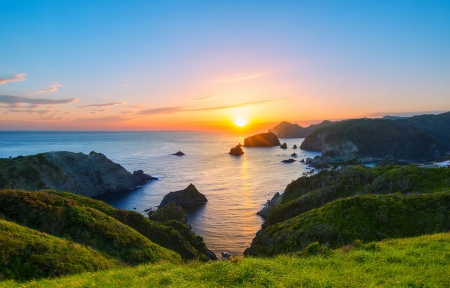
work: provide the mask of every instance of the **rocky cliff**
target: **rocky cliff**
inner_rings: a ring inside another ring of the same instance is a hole
[[[315,129],[327,126],[332,124],[333,122],[326,120],[318,124],[313,124],[307,127],[303,127],[297,124],[294,124],[284,121],[277,125],[273,128],[268,131],[272,133],[281,138],[304,138],[313,133]]]
[[[388,156],[397,159],[422,162],[438,160],[443,158],[450,150],[450,112],[437,115],[422,115],[400,119],[393,120],[389,119],[354,119],[337,122],[331,125],[315,130],[311,135],[307,136],[301,145],[301,148],[306,150],[321,151],[323,156],[327,156],[339,160],[350,160],[359,157],[369,157],[384,158]]]

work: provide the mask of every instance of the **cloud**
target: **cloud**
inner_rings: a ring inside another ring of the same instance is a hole
[[[264,75],[267,73],[258,73],[260,74],[256,74],[248,76],[238,78],[228,79],[218,80],[215,82],[220,83],[229,83],[243,81],[259,77]]]
[[[32,98],[17,96],[4,95],[0,95],[0,103],[7,104],[11,106],[24,103],[27,104],[50,105],[69,104],[76,102],[80,99],[78,98],[73,98],[57,100],[52,99],[38,98]]]
[[[172,114],[178,112],[187,112],[204,111],[224,109],[236,108],[254,105],[259,105],[266,104],[272,102],[281,101],[278,99],[271,99],[267,100],[264,100],[249,102],[227,105],[217,106],[201,107],[183,106],[179,106],[165,107],[149,109],[138,112],[138,115],[147,115],[168,114]]]
[[[148,115],[167,114],[173,114],[173,113],[182,111],[186,108],[184,107],[161,107],[163,108],[158,108],[143,110],[139,112],[138,111],[138,115]]]
[[[281,101],[279,100],[271,99],[273,100],[264,100],[249,102],[240,103],[236,104],[228,105],[217,106],[190,108],[189,108],[184,111],[204,111],[213,110],[226,109],[243,107],[247,106],[256,105],[266,104],[272,102]]]
[[[37,94],[53,92],[59,89],[57,88],[62,86],[63,85],[58,82],[55,82],[49,86],[51,87],[50,89],[42,90],[37,91]]]
[[[217,98],[217,96],[212,96],[210,97],[204,97],[193,99],[195,101],[199,101],[206,100],[210,99]]]
[[[104,109],[100,109],[102,110],[91,111],[90,114],[96,114],[101,112],[105,112],[107,110]]]
[[[25,78],[26,74],[25,73],[21,73],[19,74],[15,74],[10,76],[6,78],[0,78],[0,85],[1,85],[12,82],[16,82],[28,80],[26,79]]]
[[[120,105],[125,104],[125,102],[112,102],[108,103],[98,104],[93,104],[89,105],[77,106],[80,108],[86,108],[103,107],[109,106]]]

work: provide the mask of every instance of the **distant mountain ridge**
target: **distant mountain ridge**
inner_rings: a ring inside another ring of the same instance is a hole
[[[333,123],[325,127],[318,128],[303,141],[301,148],[306,150],[321,151],[323,156],[333,159],[345,158],[345,160],[356,159],[360,157],[374,157],[379,158],[390,157],[421,162],[439,160],[445,157],[446,153],[450,152],[450,111],[437,115],[427,114],[404,118],[372,119],[351,119]]]
[[[315,129],[316,129],[328,126],[334,123],[333,121],[325,120],[318,124],[313,124],[305,128],[297,124],[293,124],[287,121],[283,121],[270,130],[269,128],[269,132],[272,132],[280,138],[304,138],[313,133]]]

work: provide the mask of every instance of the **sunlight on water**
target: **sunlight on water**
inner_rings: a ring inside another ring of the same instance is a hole
[[[264,148],[243,148],[245,153],[240,157],[228,155],[229,149],[243,142],[244,137],[195,132],[0,132],[0,157],[4,157],[34,154],[43,152],[63,150],[87,153],[91,151],[101,152],[113,161],[120,164],[129,171],[141,169],[154,176],[160,177],[160,181],[153,181],[133,191],[110,194],[98,197],[114,207],[137,211],[145,214],[144,210],[157,207],[166,193],[183,189],[192,183],[209,199],[208,203],[188,213],[188,222],[196,233],[203,237],[208,247],[217,254],[224,251],[239,255],[248,247],[264,220],[255,214],[276,192],[282,192],[287,184],[301,176],[303,172],[309,171],[299,160],[319,155],[315,152],[310,152],[291,148],[295,143],[298,147],[304,139],[282,139],[281,142],[287,142],[288,149],[284,150],[278,147]],[[289,164],[280,163],[285,159],[289,159],[293,151],[298,154],[297,162]],[[181,157],[170,155],[180,150],[187,154]]]

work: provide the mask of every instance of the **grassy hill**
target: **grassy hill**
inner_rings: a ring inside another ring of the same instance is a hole
[[[326,245],[333,248],[341,247],[359,239],[365,242],[375,241],[388,238],[408,237],[450,231],[450,191],[440,193],[411,195],[407,196],[398,194],[355,196],[336,200],[320,207],[301,214],[290,219],[267,227],[253,239],[251,247],[252,253],[269,256],[300,251],[312,243],[317,241],[322,245]]]
[[[50,280],[44,279],[27,283],[17,283],[12,281],[0,282],[0,287],[191,287],[447,287],[450,282],[450,275],[448,271],[450,267],[450,234],[444,233],[411,238],[395,239],[373,243],[363,244],[359,241],[337,250],[324,249],[314,243],[304,252],[292,255],[280,255],[273,258],[256,258],[234,259],[225,262],[219,261],[204,263],[196,262],[180,265],[164,263],[75,275]]]
[[[6,279],[27,280],[31,278],[40,278],[57,277],[69,274],[76,274],[84,272],[95,271],[116,268],[124,266],[121,262],[109,256],[82,245],[60,238],[33,230],[5,220],[0,220],[0,241],[1,245],[0,264],[0,279]]]
[[[46,192],[29,192],[6,189],[0,191],[0,216],[24,226],[81,244],[102,252],[122,262],[132,265],[163,260],[179,263],[181,259],[179,255],[154,243],[147,238],[130,227],[100,211],[84,205],[77,201]]]
[[[419,193],[429,193],[440,192],[444,190],[450,190],[450,169],[428,169],[422,168],[412,165],[404,166],[367,168],[362,166],[348,166],[342,169],[322,170],[317,174],[310,177],[301,177],[287,185],[279,206],[270,210],[265,222],[263,228],[291,218],[340,198],[358,195],[400,193],[404,194]]]

